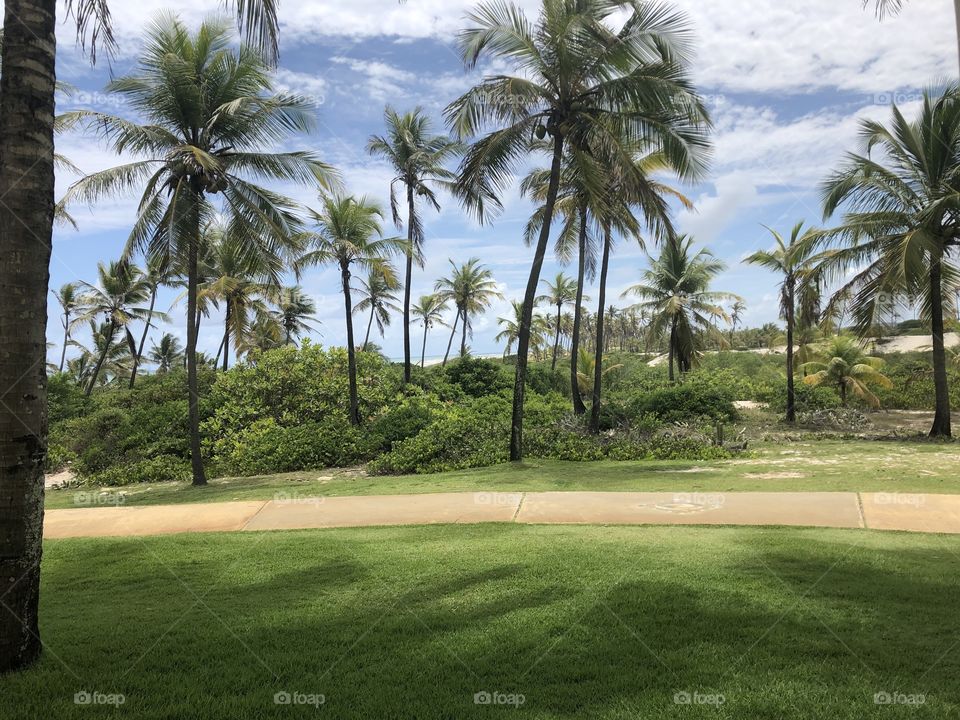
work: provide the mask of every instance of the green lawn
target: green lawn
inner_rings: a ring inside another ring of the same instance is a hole
[[[388,477],[369,477],[358,471],[312,471],[260,477],[213,480],[207,488],[198,489],[182,483],[165,483],[104,489],[106,494],[100,499],[92,488],[47,491],[47,508],[77,507],[121,501],[127,505],[270,499],[279,493],[324,496],[476,491],[598,490],[605,491],[783,491],[788,490],[835,491],[959,493],[960,445],[911,442],[813,441],[760,445],[755,457],[719,462],[605,462],[577,463],[546,460],[432,475]]]
[[[23,674],[0,678],[0,717],[8,719],[115,717],[156,718],[459,718],[512,716],[515,707],[475,705],[475,693],[488,692],[522,703],[517,718],[692,718],[769,719],[955,718],[960,716],[960,670],[956,602],[960,589],[960,537],[848,531],[712,528],[543,527],[488,525],[170,536],[144,539],[60,540],[45,543],[41,630],[47,649],[38,665]],[[125,696],[120,709],[73,704],[76,692]],[[299,700],[324,700],[323,707],[274,705],[274,695],[299,692]],[[878,692],[925,704],[876,706]],[[687,706],[674,698],[717,703]]]

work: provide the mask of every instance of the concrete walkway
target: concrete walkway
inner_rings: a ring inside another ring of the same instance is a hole
[[[154,535],[187,532],[247,531],[424,524],[500,522],[543,524],[641,525],[648,524],[775,526],[854,528],[960,534],[960,495],[822,492],[652,493],[635,492],[551,492],[515,493],[478,492],[375,496],[299,498],[280,493],[275,500],[238,502],[48,510],[44,530],[45,538]]]

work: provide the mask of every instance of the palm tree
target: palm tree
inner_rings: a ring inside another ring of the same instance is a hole
[[[796,420],[796,401],[794,383],[794,360],[797,299],[798,289],[809,283],[812,270],[811,258],[821,235],[817,230],[803,228],[804,223],[801,221],[793,227],[789,241],[785,241],[781,234],[772,229],[767,228],[774,238],[776,244],[772,250],[755,252],[746,258],[745,262],[770,269],[783,277],[780,287],[780,317],[786,322],[786,364],[787,386],[786,421],[793,424]]]
[[[308,250],[297,263],[298,270],[315,265],[335,265],[340,269],[342,291],[344,296],[348,359],[350,422],[354,425],[360,424],[352,304],[350,281],[353,268],[367,270],[376,269],[395,282],[388,259],[399,252],[408,252],[407,243],[400,238],[384,237],[382,225],[383,213],[379,206],[365,197],[335,195],[324,199],[322,211],[309,210],[317,230],[308,236]]]
[[[158,366],[158,372],[163,373],[168,372],[177,365],[183,362],[183,351],[179,341],[173,334],[166,333],[161,337],[159,345],[155,342],[149,354],[148,359]]]
[[[436,325],[444,325],[443,316],[447,309],[447,302],[438,294],[430,294],[421,297],[411,308],[412,315],[422,323],[424,329],[421,358],[421,368],[425,367],[425,353],[428,331]]]
[[[381,337],[385,335],[385,330],[390,324],[390,313],[399,311],[397,304],[397,297],[393,292],[400,288],[394,271],[391,267],[387,276],[378,268],[371,268],[366,279],[361,279],[361,288],[357,291],[363,299],[354,308],[354,312],[363,312],[370,311],[370,316],[363,345],[363,351],[367,351],[372,327],[375,320]]]
[[[578,392],[585,395],[592,395],[594,392],[594,385],[597,381],[596,362],[596,354],[588,352],[583,349],[579,352],[578,361],[578,377],[579,381]],[[613,372],[622,368],[623,364],[616,364],[605,366],[600,375],[601,382],[603,377]]]
[[[739,299],[733,302],[729,315],[730,315],[731,335],[731,345],[733,342],[733,337],[738,327],[742,327],[742,319],[746,309],[746,303],[742,300]]]
[[[498,318],[498,324],[505,328],[495,337],[495,342],[506,342],[504,354],[505,357],[509,355],[513,345],[519,337],[523,307],[520,301],[511,301],[513,312],[513,317],[504,317]],[[531,347],[535,356],[539,355],[546,342],[547,334],[550,329],[550,323],[546,317],[536,313],[533,318],[533,325],[531,335]]]
[[[205,229],[204,238],[207,243],[207,261],[209,265],[209,277],[198,290],[198,305],[203,308],[209,303],[224,302],[224,332],[217,358],[222,357],[222,370],[228,370],[231,338],[238,349],[247,331],[252,313],[267,311],[266,299],[280,299],[279,279],[283,266],[283,257],[272,247],[263,248],[237,235],[244,230],[236,225],[229,227],[221,223],[212,223]]]
[[[85,282],[81,283],[87,290],[82,299],[83,310],[78,320],[91,320],[101,315],[107,325],[105,344],[93,369],[85,392],[88,397],[94,388],[117,331],[125,332],[132,357],[137,350],[128,326],[135,320],[145,320],[150,312],[147,308],[138,306],[150,297],[150,287],[142,271],[128,262],[122,260],[98,265],[99,282],[97,286]]]
[[[200,446],[197,363],[199,261],[203,249],[202,229],[217,212],[212,200],[222,196],[227,223],[247,226],[238,236],[261,248],[282,246],[286,238],[297,234],[300,224],[293,201],[252,183],[248,177],[329,185],[335,177],[331,169],[310,152],[261,152],[264,145],[277,143],[295,132],[307,132],[315,121],[311,106],[300,97],[274,95],[265,58],[249,47],[231,48],[229,28],[217,21],[204,22],[193,35],[176,19],[162,15],[149,30],[136,74],[115,79],[107,86],[147,117],[149,124],[139,125],[120,117],[85,111],[67,114],[67,120],[92,126],[118,153],[127,151],[143,159],[94,174],[75,183],[66,199],[91,202],[147,185],[127,247],[128,255],[140,250],[182,259],[187,277],[187,360],[192,467],[194,485],[206,485]]]
[[[410,321],[412,275],[414,259],[422,265],[424,236],[422,220],[417,207],[417,198],[423,198],[436,210],[441,209],[432,186],[446,186],[455,176],[443,164],[461,151],[461,145],[445,136],[432,134],[429,119],[420,107],[401,115],[388,106],[383,113],[387,131],[386,136],[375,135],[370,138],[367,147],[369,154],[387,159],[396,174],[390,183],[390,201],[393,220],[399,229],[402,225],[396,186],[402,185],[406,194],[408,252],[406,256],[403,309],[404,327],[404,382],[409,384],[411,376]]]
[[[257,352],[264,352],[284,346],[284,330],[280,323],[274,315],[261,308],[255,308],[254,313],[254,319],[248,326],[243,336],[237,338],[236,349],[237,353],[245,356],[249,359]]]
[[[879,399],[869,389],[869,385],[878,385],[885,388],[893,387],[892,381],[880,372],[884,364],[883,359],[867,356],[859,342],[849,336],[836,336],[819,351],[819,360],[806,363],[802,366],[805,372],[804,383],[812,386],[829,385],[837,388],[843,405],[847,406],[849,395],[852,394],[875,408],[880,406]]]
[[[145,268],[143,272],[143,278],[149,289],[150,300],[148,310],[140,340],[133,357],[133,363],[130,375],[129,388],[134,387],[139,366],[144,350],[147,337],[152,326],[155,313],[155,306],[159,289],[163,285],[168,283],[170,278],[169,258],[161,255],[148,255],[145,259]]]
[[[555,370],[560,341],[561,329],[561,320],[564,306],[576,301],[579,287],[577,281],[566,276],[560,271],[552,283],[547,280],[543,281],[548,291],[537,298],[537,302],[544,302],[557,308],[555,328],[555,335],[551,365],[551,369]]]
[[[896,14],[900,12],[906,0],[862,0],[865,7],[871,4],[875,6],[879,18],[882,19],[889,14]],[[957,29],[958,43],[958,54],[960,54],[960,0],[954,0],[954,5]]]
[[[900,294],[920,301],[922,317],[931,325],[936,412],[930,436],[951,437],[950,402],[944,340],[944,313],[952,299],[945,289],[955,283],[959,271],[950,254],[960,243],[960,88],[951,84],[938,96],[927,90],[919,116],[909,122],[895,106],[892,111],[893,121],[890,127],[874,121],[862,121],[860,133],[864,154],[849,154],[845,165],[825,182],[823,191],[826,218],[843,206],[846,210],[841,226],[833,234],[843,245],[821,255],[825,274],[845,278],[836,298],[849,297],[856,331],[864,335],[884,309],[887,298]]]
[[[705,249],[693,252],[693,239],[685,235],[665,243],[658,258],[650,258],[650,267],[642,273],[643,281],[625,291],[622,296],[635,295],[645,300],[638,307],[650,316],[649,332],[656,338],[668,333],[668,350],[669,380],[675,381],[674,368],[675,362],[681,372],[688,372],[694,364],[698,334],[717,334],[716,320],[727,320],[727,315],[720,303],[738,299],[732,293],[709,291],[710,282],[727,266]]]
[[[102,386],[109,385],[122,375],[127,374],[130,370],[132,358],[128,344],[116,341],[119,328],[108,321],[99,323],[92,318],[88,320],[92,345],[88,348],[75,340],[71,340],[71,344],[80,350],[80,355],[71,372],[77,381],[87,386],[93,385]]]
[[[11,538],[10,551],[0,558],[0,595],[9,611],[0,618],[0,672],[23,669],[38,657],[42,646],[39,633],[38,608],[42,526],[42,491],[44,455],[47,440],[46,413],[45,353],[47,283],[39,279],[48,277],[54,213],[54,112],[56,85],[56,0],[7,0],[0,74],[0,198],[0,236],[4,237],[5,261],[0,272],[0,286],[16,289],[17,303],[8,297],[0,309],[0,342],[6,351],[0,366],[0,385],[10,391],[0,417],[0,466],[9,469],[0,494],[0,506],[10,509],[0,521],[0,536]],[[267,51],[274,62],[277,54],[277,2],[273,0],[239,0],[227,3],[234,8],[247,40]],[[68,0],[65,7],[74,14],[80,38],[95,59],[98,45],[114,46],[106,0]]]
[[[490,306],[494,299],[502,299],[502,295],[498,290],[491,271],[479,263],[479,258],[471,258],[465,263],[457,267],[451,258],[452,275],[448,278],[442,278],[436,282],[435,289],[441,298],[454,304],[457,312],[443,365],[447,362],[451,346],[459,324],[462,332],[460,354],[464,357],[467,353],[466,343],[468,335],[472,337],[472,318],[486,311]]]
[[[459,48],[466,66],[472,69],[485,55],[505,62],[517,69],[517,75],[489,76],[450,105],[445,114],[457,138],[473,138],[491,124],[496,128],[474,143],[463,160],[456,189],[463,202],[483,219],[500,205],[497,197],[511,180],[516,166],[548,136],[552,159],[541,227],[524,297],[515,376],[510,456],[513,461],[522,458],[523,403],[533,310],[559,187],[565,145],[591,150],[615,137],[647,142],[684,160],[680,165],[684,177],[698,177],[702,169],[702,150],[706,149],[707,114],[687,74],[690,29],[683,17],[663,5],[630,0],[619,2],[544,0],[538,19],[532,23],[517,6],[506,3],[482,3],[468,16],[472,26],[459,33]],[[615,13],[625,9],[628,15],[617,31],[606,23]]]
[[[80,297],[77,291],[79,287],[74,283],[66,283],[61,287],[59,291],[55,291],[54,294],[62,310],[61,321],[64,332],[63,346],[59,366],[59,372],[64,372],[66,352],[67,347],[70,342],[72,328],[76,320],[73,316],[80,307]]]
[[[277,297],[277,309],[272,313],[284,333],[283,345],[297,345],[295,338],[315,330],[311,322],[316,312],[315,302],[303,292],[301,287],[294,286],[282,289]]]

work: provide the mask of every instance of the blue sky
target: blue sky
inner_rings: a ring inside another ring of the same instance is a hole
[[[677,212],[677,223],[729,264],[716,287],[745,297],[748,326],[776,319],[775,278],[741,263],[743,255],[771,244],[762,223],[786,231],[797,221],[821,222],[816,186],[846,152],[856,147],[857,122],[864,117],[886,119],[892,99],[910,110],[920,88],[958,73],[953,11],[949,0],[915,0],[897,17],[880,22],[856,0],[808,0],[799,4],[778,0],[675,1],[696,28],[698,54],[693,73],[710,106],[715,125],[715,157],[707,181],[683,190],[696,204],[695,212]],[[390,170],[363,152],[368,135],[382,131],[382,111],[386,102],[402,110],[422,105],[442,131],[442,108],[491,67],[467,74],[460,63],[453,40],[473,3],[461,0],[408,0],[402,5],[390,0],[281,0],[281,65],[277,75],[277,87],[311,97],[317,105],[317,131],[293,141],[291,147],[314,149],[342,171],[348,190],[387,202]],[[448,270],[448,257],[460,262],[476,255],[491,268],[506,299],[475,323],[474,353],[496,353],[497,318],[509,314],[509,300],[522,296],[532,252],[520,239],[531,206],[514,190],[505,198],[503,214],[481,228],[446,197],[440,213],[425,210],[427,264],[414,277],[413,296],[431,291],[435,279]],[[192,26],[220,5],[213,0],[142,0],[112,5],[121,50],[112,64],[91,68],[75,44],[69,22],[60,27],[59,76],[81,92],[61,102],[60,110],[84,107],[123,114],[124,109],[101,91],[108,79],[131,68],[145,21],[161,9],[177,13]],[[73,210],[81,228],[56,230],[50,287],[72,281],[96,279],[96,263],[118,257],[135,214],[134,197]],[[337,274],[317,269],[306,274],[301,284],[318,303],[319,343],[343,345],[345,334]],[[58,149],[87,173],[118,163],[116,158],[89,137],[71,133],[58,139]],[[620,242],[611,267],[608,297],[617,298],[645,265],[645,256],[634,240]],[[170,311],[170,323],[160,329],[185,337],[182,309],[172,291],[161,295],[161,309]],[[214,355],[221,339],[221,319],[213,314],[201,327],[200,348]],[[389,356],[402,353],[401,320],[396,319],[381,343]],[[60,342],[59,310],[51,297],[50,340]],[[427,356],[442,354],[447,338],[438,330],[428,344]],[[311,190],[281,188],[303,203],[316,204]],[[74,178],[65,172],[57,180],[62,193]],[[552,277],[560,268],[550,259],[543,277]],[[535,12],[535,2],[520,2],[529,13]]]

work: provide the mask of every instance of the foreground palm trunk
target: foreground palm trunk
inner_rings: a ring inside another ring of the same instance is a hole
[[[599,433],[603,370],[602,370],[604,339],[604,325],[605,293],[610,254],[611,238],[610,227],[604,227],[604,242],[599,287],[599,302],[597,316],[595,362],[594,373],[594,381],[592,393],[592,402],[590,422],[590,430],[594,435]]]
[[[583,293],[586,270],[587,208],[585,203],[580,209],[580,220],[578,246],[578,275],[571,343],[570,375],[571,379],[571,390],[574,414],[580,416],[585,414],[586,408],[580,393],[578,377],[578,365]]]
[[[933,300],[931,309],[934,381],[935,385],[936,410],[930,437],[952,437],[950,401],[946,366],[946,355],[944,337],[944,324],[942,286],[942,255],[937,255],[932,260],[930,272],[930,289]]]
[[[38,626],[38,609],[44,491],[43,474],[47,440],[46,380],[45,376],[47,297],[54,203],[53,132],[55,72],[55,0],[6,0],[0,93],[0,251],[4,260],[0,266],[0,411],[0,672],[23,669],[39,656],[41,648]]]
[[[351,274],[348,267],[341,268],[342,286],[345,304],[346,322],[348,363],[349,402],[349,416],[351,424],[355,426],[359,424],[358,394],[353,322],[352,317],[352,305],[350,285]]]
[[[558,129],[554,137],[554,149],[547,195],[544,207],[544,217],[524,298],[519,333],[512,415],[510,449],[510,461],[522,460],[523,424],[525,385],[533,312],[538,284],[547,248],[554,209],[558,192],[564,140]]]
[[[408,214],[407,231],[408,246],[406,256],[403,314],[404,329],[403,333],[404,353],[404,383],[409,384],[411,380],[411,357],[410,324],[411,289],[414,251],[413,244],[414,239],[413,220],[415,211],[412,185],[408,184],[407,189]]]
[[[188,382],[190,439],[193,486],[205,486],[207,482],[202,460],[199,431],[199,393],[196,349],[199,329],[199,317],[197,311],[197,301],[199,241],[199,231],[189,244],[188,259],[188,285],[187,330],[186,358]]]

